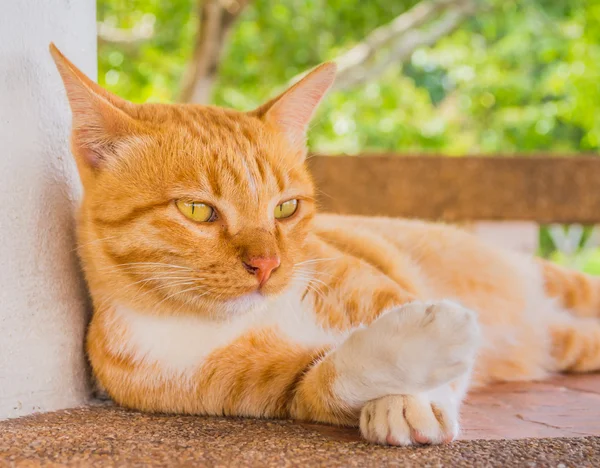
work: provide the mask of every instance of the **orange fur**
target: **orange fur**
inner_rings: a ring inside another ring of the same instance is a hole
[[[312,181],[305,165],[305,132],[313,111],[333,80],[334,66],[326,63],[283,94],[251,113],[198,105],[132,104],[112,95],[88,79],[55,48],[50,48],[64,81],[73,113],[72,148],[85,190],[79,218],[79,249],[95,308],[87,339],[87,350],[96,377],[118,404],[148,411],[295,418],[356,426],[362,410],[364,425],[399,407],[410,425],[442,424],[441,433],[428,438],[432,442],[452,439],[450,412],[418,395],[380,398],[371,402],[342,397],[337,382],[341,379],[340,348],[354,346],[392,309],[417,301],[441,301],[449,298],[476,312],[484,337],[472,377],[475,385],[496,381],[539,378],[554,370],[588,371],[600,368],[600,291],[596,279],[503,252],[451,226],[413,221],[316,214]],[[336,338],[320,343],[305,335],[291,338],[270,322],[233,333],[233,323],[299,288],[298,306],[312,310],[317,325]],[[220,217],[213,223],[192,223],[178,211],[173,201],[182,198],[216,206]],[[282,262],[258,294],[255,276],[249,275],[239,259],[247,257],[278,257]],[[423,318],[415,321],[420,330],[455,313],[444,302],[441,310],[426,305]],[[215,348],[188,371],[193,352],[201,354],[203,344],[186,335],[188,326],[206,333],[196,340],[216,340]],[[288,219],[274,220],[271,214],[277,204],[292,198],[300,200],[298,211]],[[364,436],[383,443],[405,443],[375,427]],[[448,379],[450,392],[459,393],[467,380]],[[176,349],[188,338],[190,352]],[[413,426],[413,442],[424,438]],[[179,337],[162,333],[166,329],[178,330]],[[419,354],[402,358],[419,361]],[[449,326],[446,333],[459,333]]]
[[[600,317],[600,279],[578,272],[572,271],[558,265],[545,261],[540,261],[543,271],[546,290],[549,296],[558,299],[562,306],[570,310],[576,315],[584,317]]]

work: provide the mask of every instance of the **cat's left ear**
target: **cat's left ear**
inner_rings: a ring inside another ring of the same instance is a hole
[[[334,82],[337,68],[334,62],[327,62],[317,67],[295,84],[278,96],[255,110],[253,114],[258,116],[284,134],[293,149],[298,151],[305,155],[306,151],[306,135],[309,123],[312,118],[317,107],[324,96]]]

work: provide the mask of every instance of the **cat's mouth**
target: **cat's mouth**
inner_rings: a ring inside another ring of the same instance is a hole
[[[253,285],[247,289],[239,292],[238,294],[222,300],[223,303],[233,303],[249,305],[259,305],[270,301],[279,296],[288,289],[287,283],[279,281],[270,281],[265,284],[259,284]]]
[[[282,289],[281,287],[273,284],[259,284],[244,292],[237,297],[232,299],[237,299],[245,297],[254,297],[261,298],[264,300],[279,294]]]
[[[286,275],[278,274],[263,283],[256,278],[246,276],[236,277],[231,275],[225,285],[222,281],[193,281],[192,285],[189,281],[177,280],[172,284],[172,288],[160,287],[164,293],[163,302],[172,301],[187,304],[194,307],[223,309],[227,310],[231,308],[235,311],[239,308],[251,308],[274,299],[287,290],[290,284]]]

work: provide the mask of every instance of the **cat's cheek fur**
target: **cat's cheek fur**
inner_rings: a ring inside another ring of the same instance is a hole
[[[417,395],[439,387],[459,378],[469,375],[474,363],[479,343],[480,333],[475,314],[471,311],[451,301],[427,302],[416,301],[393,309],[383,314],[369,326],[358,329],[332,354],[337,374],[335,393],[350,407],[359,409],[367,402],[388,395],[406,394]]]

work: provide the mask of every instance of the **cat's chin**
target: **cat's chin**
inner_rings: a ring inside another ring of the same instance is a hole
[[[266,308],[272,298],[264,294],[258,290],[256,290],[238,297],[226,300],[221,303],[218,308],[220,309],[218,312],[223,315],[232,316],[253,312]]]

